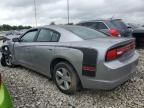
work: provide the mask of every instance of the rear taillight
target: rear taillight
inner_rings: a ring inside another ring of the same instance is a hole
[[[111,36],[116,37],[121,37],[120,32],[118,30],[114,29],[110,29],[109,32],[111,35]]]
[[[116,59],[117,57],[117,50],[115,49],[111,50],[110,49],[107,53],[106,57],[106,61],[110,61]]]
[[[108,50],[106,56],[106,61],[111,61],[116,59],[123,55],[125,53],[133,49],[135,49],[135,42],[131,42],[131,43],[126,45],[122,47],[119,47]]]

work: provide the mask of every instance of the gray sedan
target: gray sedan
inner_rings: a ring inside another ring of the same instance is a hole
[[[76,92],[80,88],[106,89],[112,89],[116,87],[129,79],[134,74],[136,70],[136,66],[138,62],[138,54],[135,50],[135,40],[132,38],[113,38],[109,37],[102,33],[89,28],[77,26],[44,26],[40,27],[31,29],[18,38],[15,38],[5,43],[2,47],[2,54],[1,63],[3,66],[7,66],[12,67],[16,65],[21,65],[28,68],[33,70],[50,78],[54,80],[58,88],[64,93],[70,94]]]

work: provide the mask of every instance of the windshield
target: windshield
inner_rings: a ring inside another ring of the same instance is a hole
[[[107,37],[107,35],[104,35],[106,34],[100,32],[86,27],[76,26],[64,26],[63,28],[75,34],[81,38],[85,40],[93,39],[103,37]]]

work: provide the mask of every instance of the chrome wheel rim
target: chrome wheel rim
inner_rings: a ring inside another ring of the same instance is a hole
[[[70,89],[71,83],[71,79],[69,71],[65,68],[58,68],[56,71],[56,80],[57,84],[61,89],[66,90]]]

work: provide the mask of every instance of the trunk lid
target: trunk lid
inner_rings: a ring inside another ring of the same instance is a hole
[[[118,58],[125,58],[120,60],[122,60],[126,59],[127,57],[127,59],[133,55],[135,50],[135,39],[133,38],[113,38],[109,37],[111,38],[99,38],[91,40],[87,40],[79,42],[78,42],[72,45],[79,47],[83,47],[95,49],[98,51],[104,52],[103,53],[105,57],[107,53],[107,52],[113,49],[116,49],[120,51],[120,50],[125,52]],[[133,48],[130,47],[132,46]]]
[[[135,41],[135,39],[133,38],[118,38],[110,37],[106,37],[104,38],[98,38],[90,40],[79,41],[77,42],[71,42],[73,43],[72,46],[78,46],[90,48],[94,48],[99,49],[99,48],[101,49],[105,48],[103,49],[107,48],[106,49],[113,47],[115,47],[127,44],[133,41]]]

